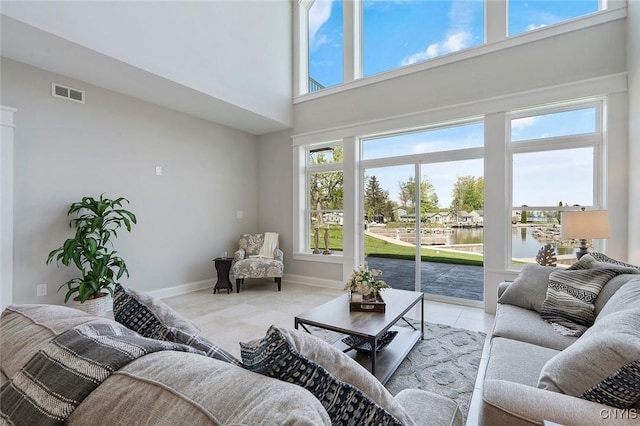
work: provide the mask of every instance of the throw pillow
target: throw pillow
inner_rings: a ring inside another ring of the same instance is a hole
[[[601,319],[573,344],[549,360],[542,369],[538,384],[539,388],[562,393],[618,408],[624,409],[632,406],[640,400],[640,309],[636,308],[613,313]]]
[[[553,272],[558,270],[558,268],[549,266],[543,266],[536,264],[525,264],[517,278],[509,285],[498,300],[498,303],[508,304],[539,312],[541,311],[543,303],[546,297],[549,280],[549,275]]]
[[[174,327],[182,330],[189,334],[198,334],[200,330],[192,323],[183,317],[170,307],[163,302],[148,295],[131,289],[125,288],[121,284],[116,284],[114,294],[113,307],[114,319],[121,324],[145,337],[148,337],[160,340],[168,340],[166,337],[169,332],[168,327]]]
[[[189,334],[175,327],[169,327],[169,332],[167,336],[171,342],[184,344],[190,347],[204,352],[206,356],[240,366],[241,366],[241,362],[232,355],[220,347],[209,341],[205,338],[196,334]]]
[[[595,260],[599,262],[607,263],[616,265],[638,269],[640,270],[640,266],[630,264],[611,258],[607,256],[602,253],[597,252],[593,252],[588,254]]]
[[[365,424],[388,425],[414,424],[404,411],[377,379],[356,362],[331,345],[318,338],[298,331],[280,329],[271,325],[264,338],[245,343],[240,343],[243,367],[257,373],[301,386],[311,392],[322,404],[331,418],[333,424]],[[361,384],[357,386],[331,374],[327,366],[344,378],[350,378],[352,382]],[[388,403],[384,407],[372,399],[371,395],[378,396],[378,401]],[[345,367],[353,372],[344,375]]]
[[[581,336],[585,330],[595,322],[594,301],[603,287],[609,280],[624,272],[620,267],[599,268],[557,271],[550,274],[546,298],[543,303],[540,313],[541,317],[551,324],[561,334],[573,336]]]

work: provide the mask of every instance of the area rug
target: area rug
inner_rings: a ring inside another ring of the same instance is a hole
[[[394,395],[406,388],[415,388],[427,390],[447,397],[457,402],[466,421],[480,363],[486,334],[439,324],[425,322],[424,333],[424,339],[418,342],[387,383],[385,387]],[[314,328],[313,334],[332,343],[344,336],[324,330]]]

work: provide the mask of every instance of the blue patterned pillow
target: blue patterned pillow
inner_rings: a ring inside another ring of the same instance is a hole
[[[282,332],[277,327],[271,326],[263,339],[259,339],[248,343],[240,343],[243,367],[257,373],[301,386],[311,392],[320,402],[327,412],[333,424],[350,425],[370,424],[375,425],[402,425],[399,421],[360,390],[352,385],[338,380],[319,364],[308,359],[294,348]]]

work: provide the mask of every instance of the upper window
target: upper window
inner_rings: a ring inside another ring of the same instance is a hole
[[[484,9],[482,0],[393,1],[363,0],[363,76],[368,76],[426,60],[484,43]]]
[[[580,16],[599,11],[599,0],[508,0],[508,34],[511,36],[571,19]]]
[[[396,134],[396,135],[363,140],[362,147],[362,160],[393,157],[407,155],[429,153],[482,147],[484,143],[484,126],[482,122],[434,129],[412,133]]]
[[[308,91],[313,92],[326,87],[334,86],[343,82],[343,8],[342,1],[336,0],[316,0],[308,11],[308,74],[309,84]]]
[[[524,117],[511,120],[511,141],[519,141],[557,137],[593,133],[597,131],[596,111],[595,107],[536,115],[531,115]]]

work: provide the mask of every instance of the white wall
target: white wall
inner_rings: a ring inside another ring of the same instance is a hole
[[[640,2],[629,0],[628,7],[627,60],[629,92],[629,164],[629,239],[628,243],[629,261],[635,264],[640,264],[640,221],[637,216],[640,211],[640,168],[638,164],[640,157]]]
[[[86,195],[97,196],[104,192],[111,197],[124,196],[132,202],[127,207],[137,215],[139,221],[130,234],[123,232],[116,241],[116,248],[127,263],[132,278],[122,280],[123,284],[146,292],[190,284],[194,286],[211,285],[215,272],[212,260],[224,251],[232,252],[236,248],[239,235],[244,232],[255,232],[257,223],[257,140],[255,136],[198,119],[42,70],[2,58],[2,104],[19,109],[15,118],[15,170],[13,303],[61,303],[64,292],[56,293],[58,285],[74,276],[72,269],[45,264],[48,253],[71,235],[66,214],[69,205]],[[87,91],[85,105],[51,97],[51,81]],[[36,298],[36,284],[49,283],[49,296]],[[163,176],[155,176],[155,166],[163,166]],[[236,211],[243,211],[244,219],[236,219]]]
[[[293,161],[291,143],[291,131],[284,131],[266,135],[260,136],[258,144],[259,170],[259,180],[258,202],[259,210],[258,229],[266,231],[280,232],[280,244],[285,256],[285,280],[301,282],[309,284],[332,286],[342,281],[342,266],[335,264],[308,262],[293,259],[293,231],[292,227],[293,219],[293,174],[291,168]]]
[[[125,2],[121,1],[3,1],[1,7],[3,14],[61,38],[210,96],[284,124],[291,125],[292,117],[291,3],[287,0],[251,1],[166,1]],[[14,54],[22,56],[13,59],[48,69],[57,70],[40,64],[26,61],[30,51],[37,52],[40,46],[21,45],[22,52],[14,46],[21,40],[11,40],[12,45],[6,45]],[[77,71],[86,68],[87,57],[80,57],[74,67]],[[56,54],[49,58],[32,58],[54,64]],[[65,56],[69,50],[65,48],[55,53]],[[85,80],[101,86],[86,76]],[[40,52],[43,57],[49,52]]]

